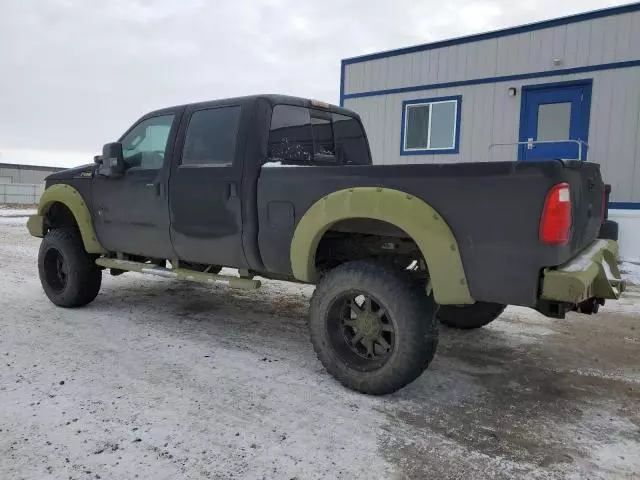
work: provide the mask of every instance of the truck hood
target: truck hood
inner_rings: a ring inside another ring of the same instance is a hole
[[[96,164],[89,164],[81,166],[67,169],[62,171],[54,173],[46,177],[45,181],[56,180],[65,180],[75,178],[91,178],[95,169]]]

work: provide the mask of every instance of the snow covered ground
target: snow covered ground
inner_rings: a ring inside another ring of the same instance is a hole
[[[566,320],[551,320],[527,309],[510,307],[501,318],[483,330],[465,332],[441,329],[439,353],[426,373],[408,388],[381,399],[346,391],[327,374],[313,354],[304,324],[311,287],[269,281],[257,292],[234,291],[127,274],[116,278],[105,274],[102,291],[94,303],[79,310],[58,309],[47,301],[39,284],[35,262],[39,240],[27,235],[23,218],[0,215],[0,413],[0,479],[135,478],[299,478],[539,478],[633,478],[640,468],[640,291],[631,289],[619,302],[608,302],[597,316],[570,315]]]
[[[621,266],[621,273],[628,283],[635,285],[640,286],[640,263],[630,262],[623,262]]]
[[[28,216],[36,213],[36,209],[27,209],[3,208],[4,206],[0,204],[0,225],[25,225],[27,220]]]

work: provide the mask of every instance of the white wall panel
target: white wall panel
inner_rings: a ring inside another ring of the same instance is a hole
[[[593,79],[589,146],[589,160],[601,163],[604,178],[615,187],[612,201],[640,201],[640,120],[640,67],[545,78],[495,83],[350,99],[344,105],[361,113],[371,141],[374,163],[436,163],[495,161],[508,161],[516,159],[517,147],[493,147],[489,153],[489,146],[493,143],[517,142],[519,135],[521,92],[522,86],[585,79]],[[402,106],[404,100],[445,96],[462,95],[460,154],[400,156],[400,137]],[[519,94],[515,97],[508,97],[507,92],[509,87],[516,87]]]
[[[614,188],[613,201],[640,201],[640,67],[606,70],[570,75],[556,75],[509,82],[478,84],[452,88],[442,88],[345,100],[345,105],[361,113],[371,140],[375,163],[449,162],[500,160],[515,160],[517,147],[494,147],[489,154],[490,143],[518,142],[522,86],[580,79],[593,79],[593,95],[591,108],[589,160],[601,162],[604,177]],[[640,11],[638,11],[494,38],[347,65],[346,94],[405,87],[421,86],[499,76],[543,72],[608,63],[640,60]],[[459,154],[400,156],[401,101],[409,99],[429,98],[459,94],[463,95]],[[509,87],[518,87],[518,97],[509,97],[506,92]],[[561,59],[561,65],[554,65],[553,59]],[[361,67],[370,63],[368,70]]]

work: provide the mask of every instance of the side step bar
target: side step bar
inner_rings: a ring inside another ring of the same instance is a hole
[[[168,278],[181,279],[206,284],[226,285],[233,288],[249,290],[254,290],[260,287],[261,283],[259,280],[207,273],[182,268],[172,269],[166,268],[146,263],[137,262],[112,258],[100,257],[94,262],[98,265],[107,268],[136,272]]]

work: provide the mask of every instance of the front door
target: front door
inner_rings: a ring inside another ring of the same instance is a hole
[[[95,176],[93,180],[92,197],[93,216],[97,236],[102,245],[110,251],[160,258],[174,258],[170,237],[167,186],[167,175],[171,160],[172,145],[178,121],[178,111],[142,119],[121,138],[125,162],[125,172],[122,177],[114,178]]]
[[[183,144],[177,146],[178,156],[172,168],[169,185],[170,189],[171,233],[174,248],[180,260],[204,264],[247,268],[242,243],[242,191],[244,140],[240,126],[242,107],[238,105],[221,105],[207,108],[191,107],[186,110],[180,129],[179,137],[184,139]]]
[[[569,82],[557,84],[522,87],[522,109],[520,129],[520,142],[527,142],[519,147],[519,160],[574,159],[586,160],[587,156],[591,87],[591,81],[586,82]]]

